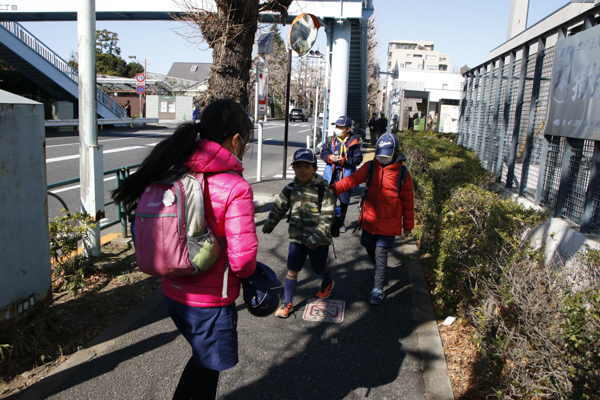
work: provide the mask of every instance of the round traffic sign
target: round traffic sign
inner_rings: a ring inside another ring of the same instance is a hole
[[[137,86],[136,88],[136,92],[139,94],[143,94],[145,90],[144,86]]]
[[[141,83],[145,81],[145,77],[143,73],[138,73],[135,78],[137,82]]]

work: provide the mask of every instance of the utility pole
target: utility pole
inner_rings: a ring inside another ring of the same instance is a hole
[[[81,183],[80,196],[82,212],[88,213],[97,225],[84,242],[83,249],[86,255],[99,256],[101,252],[100,234],[100,220],[105,217],[104,205],[103,157],[102,146],[98,145],[97,134],[96,72],[95,41],[95,0],[81,0],[77,16],[78,23],[79,85],[79,123],[80,145],[80,175]]]

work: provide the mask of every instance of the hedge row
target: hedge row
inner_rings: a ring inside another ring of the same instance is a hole
[[[427,263],[434,288],[433,301],[438,317],[452,314],[470,319],[476,328],[475,340],[480,351],[476,369],[485,384],[482,390],[485,394],[500,398],[573,398],[600,399],[600,359],[596,348],[600,335],[600,252],[588,248],[578,255],[577,266],[568,271],[562,266],[544,267],[541,262],[542,249],[532,249],[528,243],[528,233],[547,218],[547,213],[528,209],[510,199],[506,200],[489,190],[495,178],[481,166],[475,154],[444,137],[430,133],[409,132],[397,134],[415,185],[415,206],[419,224],[416,233],[422,258]]]

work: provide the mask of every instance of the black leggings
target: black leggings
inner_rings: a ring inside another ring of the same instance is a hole
[[[180,380],[173,396],[173,400],[216,400],[218,392],[219,371],[212,370],[195,365],[192,358],[190,358],[181,376]]]
[[[345,223],[345,219],[348,207],[348,204],[343,204],[345,203],[340,202],[340,211],[341,223],[343,224]]]

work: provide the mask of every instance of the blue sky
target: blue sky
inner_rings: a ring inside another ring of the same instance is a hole
[[[486,61],[489,51],[505,42],[507,29],[510,0],[422,0],[418,2],[401,0],[374,0],[375,10],[374,17],[379,28],[378,36],[380,44],[378,53],[380,65],[385,68],[387,44],[389,40],[423,40],[434,41],[436,50],[449,55],[452,67],[466,65],[474,67]],[[154,21],[98,22],[95,27],[118,33],[122,57],[128,61],[127,56],[133,55],[142,60],[147,59],[149,71],[166,75],[173,62],[212,62],[212,55],[206,44],[191,44],[177,34],[179,24],[174,22]],[[67,61],[71,53],[77,52],[77,22],[31,22],[22,25]],[[568,0],[530,0],[528,27],[568,3]],[[325,49],[324,31],[320,30],[317,45],[321,50]]]

